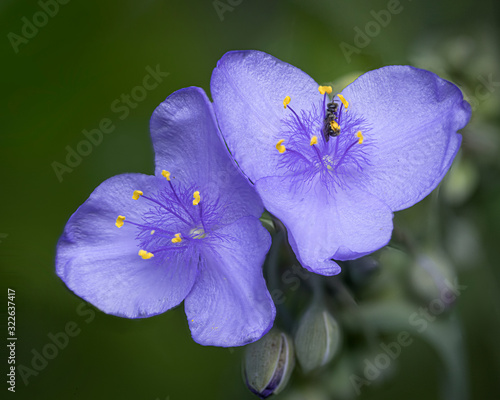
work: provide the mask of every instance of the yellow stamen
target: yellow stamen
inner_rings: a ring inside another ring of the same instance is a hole
[[[144,250],[139,250],[138,255],[142,257],[142,258],[146,260],[152,258],[154,255],[151,253]]]
[[[336,130],[340,129],[340,127],[338,123],[336,121],[332,120],[331,122],[330,120],[330,126],[332,130]]]
[[[193,198],[194,198],[193,202],[192,202],[194,206],[198,205],[201,199],[199,191],[195,191],[193,194]]]
[[[287,95],[283,101],[284,108],[286,109],[288,104],[289,104],[291,100],[292,99],[288,96]]]
[[[361,131],[358,131],[356,134],[357,137],[359,138],[358,143],[358,144],[362,144],[364,140],[364,137]]]
[[[348,108],[349,104],[347,100],[345,99],[343,95],[339,94],[337,94],[337,96],[341,101],[346,109]]]
[[[310,141],[310,146],[311,146],[318,143],[318,140],[316,135],[312,136],[312,137]]]
[[[139,190],[135,190],[132,197],[134,200],[138,200],[141,195],[143,195],[143,192]]]
[[[163,170],[162,169],[162,173],[161,173],[163,177],[164,177],[168,180],[166,181],[170,181],[170,175],[171,175],[169,171]]]
[[[332,91],[332,87],[330,86],[319,86],[318,89],[321,95],[324,95],[325,93],[330,94]]]
[[[182,240],[181,236],[180,238],[180,233],[176,233],[178,234],[175,234],[175,237],[171,239],[172,243],[180,243]]]
[[[286,140],[282,139],[278,141],[275,147],[279,152],[280,153],[284,153],[286,149],[286,147],[282,144]]]
[[[115,225],[119,228],[120,228],[124,225],[124,221],[126,218],[125,216],[119,215],[116,220]]]
[[[155,232],[155,230],[151,230],[150,234],[153,235]]]

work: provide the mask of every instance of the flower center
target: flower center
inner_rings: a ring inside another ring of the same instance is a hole
[[[339,188],[348,186],[351,179],[355,179],[368,164],[367,151],[371,144],[369,138],[370,128],[364,121],[349,110],[349,102],[340,94],[336,95],[338,99],[328,101],[328,96],[333,90],[328,86],[320,86],[318,91],[325,96],[321,104],[313,104],[309,110],[302,110],[298,114],[290,105],[291,99],[288,95],[283,102],[284,108],[291,112],[282,121],[282,126],[276,148],[280,154],[278,166],[286,175],[291,177],[296,185],[300,185],[318,178],[325,187],[329,190],[335,191]]]
[[[190,236],[191,234],[193,239],[202,239],[206,237],[206,234],[203,228],[195,228],[190,230]]]
[[[122,215],[118,216],[115,225],[120,228],[127,224],[135,226],[137,230],[136,238],[140,244],[139,256],[146,260],[153,259],[155,263],[160,264],[173,257],[178,251],[192,250],[194,255],[202,241],[208,240],[215,235],[213,229],[218,225],[217,214],[221,207],[218,201],[213,201],[209,195],[205,196],[193,187],[186,187],[178,183],[173,184],[168,171],[163,171],[162,175],[166,180],[158,178],[158,190],[154,193],[144,193],[139,190],[135,190],[132,195],[133,200],[148,202],[148,206],[143,208],[140,221],[129,221]]]

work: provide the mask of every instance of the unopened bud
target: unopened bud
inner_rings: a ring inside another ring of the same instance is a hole
[[[300,320],[298,329],[294,339],[296,350],[297,358],[304,372],[307,373],[326,364],[331,361],[338,352],[341,343],[340,330],[338,324],[331,314],[323,306],[313,305],[304,315]]]
[[[290,337],[284,333],[274,329],[258,341],[247,346],[243,367],[243,375],[249,389],[255,394],[264,399],[271,395],[280,393],[285,387],[289,379],[295,365],[294,352],[292,341]]]

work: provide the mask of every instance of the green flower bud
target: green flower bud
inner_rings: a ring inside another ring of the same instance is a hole
[[[283,332],[273,329],[258,341],[247,346],[243,367],[243,375],[247,385],[250,390],[264,400],[271,395],[280,393],[285,387],[295,366],[294,350],[291,338]]]
[[[304,372],[307,373],[330,362],[340,349],[341,338],[340,331],[338,324],[331,314],[323,306],[313,305],[308,310],[301,319],[295,337],[296,354],[299,362]]]

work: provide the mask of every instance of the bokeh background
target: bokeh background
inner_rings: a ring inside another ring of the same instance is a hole
[[[69,323],[78,332],[56,356],[24,379],[18,374],[15,395],[7,391],[7,382],[1,384],[2,398],[39,399],[252,399],[241,378],[242,349],[205,348],[192,342],[182,307],[150,319],[128,320],[106,315],[74,296],[54,274],[55,245],[69,216],[104,179],[125,172],[153,173],[153,155],[148,126],[153,109],[174,90],[193,85],[209,90],[210,74],[220,56],[232,49],[261,49],[306,71],[320,83],[346,83],[362,72],[392,64],[409,64],[430,70],[460,86],[473,106],[473,118],[464,132],[464,143],[459,158],[441,189],[438,209],[429,198],[414,208],[399,213],[395,221],[414,237],[417,247],[444,254],[465,289],[447,318],[455,327],[441,334],[441,339],[459,341],[457,360],[443,360],[439,348],[420,337],[400,355],[390,377],[363,389],[359,399],[439,399],[447,364],[459,363],[458,385],[465,388],[464,399],[500,399],[500,301],[500,256],[498,242],[500,235],[499,133],[500,113],[499,3],[492,0],[401,0],[400,4],[385,0],[261,0],[181,1],[151,0],[67,1],[45,19],[39,2],[22,0],[2,0],[0,7],[1,34],[0,159],[1,182],[0,231],[2,357],[0,370],[4,379],[7,373],[6,336],[7,287],[16,290],[17,365],[32,368],[32,357],[51,341],[50,336],[64,331]],[[338,376],[346,354],[326,371],[306,377],[297,369],[291,386],[278,399],[350,399],[348,375]],[[408,273],[413,261],[402,261],[395,274],[381,253],[380,272],[368,286],[367,305],[378,289],[386,296],[406,296]],[[69,171],[58,177],[54,170],[54,162],[65,164],[68,146],[74,150],[85,137],[81,131],[94,129],[108,117],[115,128]],[[135,92],[142,98],[119,112],[111,104],[141,85],[148,67],[167,73],[155,89]],[[378,12],[396,8],[386,26],[372,24]],[[373,29],[361,46],[355,44],[357,29],[363,31]],[[424,224],[430,215],[435,217],[431,234]],[[23,28],[34,19],[39,28]]]

